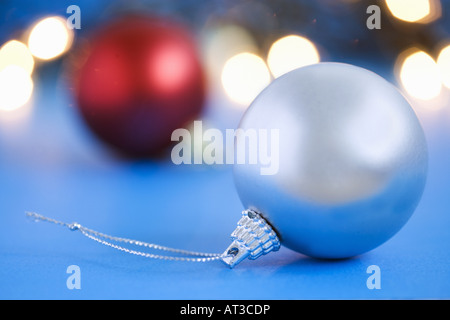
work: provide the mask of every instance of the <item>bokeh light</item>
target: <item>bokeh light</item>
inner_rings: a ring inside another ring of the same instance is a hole
[[[22,68],[30,74],[32,73],[34,66],[34,60],[27,46],[23,43],[19,41],[15,40],[11,40],[4,44],[0,49],[0,71],[7,67],[7,66],[14,65]]]
[[[246,52],[257,53],[257,46],[251,34],[245,28],[231,24],[230,25],[218,26],[211,28],[206,28],[202,40],[202,48],[206,68],[212,80],[220,79],[221,74],[224,65],[229,58],[241,52]]]
[[[228,96],[234,101],[247,107],[253,100],[271,81],[270,73],[264,61],[258,56],[251,53],[245,52],[236,55],[227,60],[223,69],[221,78],[223,87]]]
[[[442,82],[446,87],[450,89],[450,45],[449,45],[442,49],[439,55],[437,60],[437,64],[441,74],[441,78]]]
[[[56,58],[66,52],[72,44],[73,36],[73,31],[67,27],[66,20],[59,17],[49,17],[39,21],[40,22],[34,25],[30,33],[28,41],[28,46],[32,54],[36,57],[43,60],[48,60]]]
[[[400,55],[399,60],[400,65],[399,74],[400,81],[403,87],[408,94],[415,98],[423,100],[430,100],[436,98],[440,94],[442,86],[441,83],[441,76],[436,63],[432,57],[423,51],[413,49],[407,51]]]
[[[386,0],[386,4],[392,15],[396,18],[400,20],[408,22],[423,23],[428,23],[435,20],[441,16],[441,8],[439,0]]]
[[[28,71],[21,67],[14,65],[10,65],[0,70],[0,111],[13,111],[25,105],[29,100],[33,91],[33,81]]]
[[[315,45],[309,40],[303,37],[295,35],[289,35],[274,42],[269,51],[268,56],[268,65],[274,77],[278,77],[290,71],[300,67],[320,62],[320,57]]]

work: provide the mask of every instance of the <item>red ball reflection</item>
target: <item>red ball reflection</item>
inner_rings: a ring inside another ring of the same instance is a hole
[[[76,99],[83,118],[95,134],[108,144],[125,153],[134,156],[148,156],[159,152],[171,143],[170,139],[172,131],[184,126],[198,116],[202,109],[204,98],[204,82],[202,69],[192,36],[182,27],[170,21],[146,17],[137,17],[133,16],[116,21],[105,28],[92,40],[89,54],[79,70],[76,82]]]

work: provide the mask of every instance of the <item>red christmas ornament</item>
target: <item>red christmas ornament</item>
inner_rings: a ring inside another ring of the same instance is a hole
[[[105,28],[90,41],[90,49],[77,74],[75,94],[80,113],[89,127],[100,139],[121,152],[131,156],[148,156],[157,154],[170,144],[173,130],[184,127],[198,116],[202,109],[204,98],[204,78],[195,43],[192,37],[185,28],[171,21],[150,17],[133,16],[118,20]]]

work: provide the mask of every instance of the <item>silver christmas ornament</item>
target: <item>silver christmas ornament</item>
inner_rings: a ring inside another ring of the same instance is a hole
[[[333,259],[350,257],[361,254],[377,247],[395,235],[406,223],[417,206],[424,188],[427,172],[427,149],[424,133],[412,108],[399,91],[387,81],[374,73],[356,66],[338,63],[321,63],[294,70],[276,79],[255,99],[242,118],[239,128],[246,132],[257,132],[266,137],[273,133],[278,133],[278,140],[267,139],[268,144],[263,151],[272,151],[272,172],[263,174],[268,161],[236,163],[234,167],[235,184],[240,198],[246,210],[232,235],[233,242],[222,255],[222,259],[230,268],[246,258],[254,259],[269,252],[278,250],[280,243],[288,248],[312,257]],[[247,139],[238,137],[236,151],[252,149]],[[258,148],[260,152],[263,146],[260,142]]]
[[[374,249],[392,237],[404,226],[417,206],[424,188],[427,172],[427,149],[423,130],[410,105],[394,86],[376,74],[358,67],[336,63],[321,63],[292,71],[274,80],[254,101],[244,115],[236,134],[234,171],[236,188],[245,209],[232,235],[232,242],[223,253],[206,253],[167,247],[152,243],[108,235],[85,227],[77,223],[67,223],[27,211],[27,216],[37,221],[44,221],[67,227],[103,245],[131,254],[153,259],[180,261],[205,262],[220,260],[232,268],[245,259],[256,259],[262,255],[278,250],[281,245],[311,257],[331,259],[352,257]]]

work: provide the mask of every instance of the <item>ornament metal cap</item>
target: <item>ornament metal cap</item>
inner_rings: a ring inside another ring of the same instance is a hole
[[[231,235],[232,242],[222,255],[221,260],[232,269],[235,266],[245,259],[255,260],[255,259],[270,252],[279,250],[280,246],[280,242],[276,233],[263,217],[258,213],[252,210],[243,210],[241,219],[238,222],[236,228]]]

